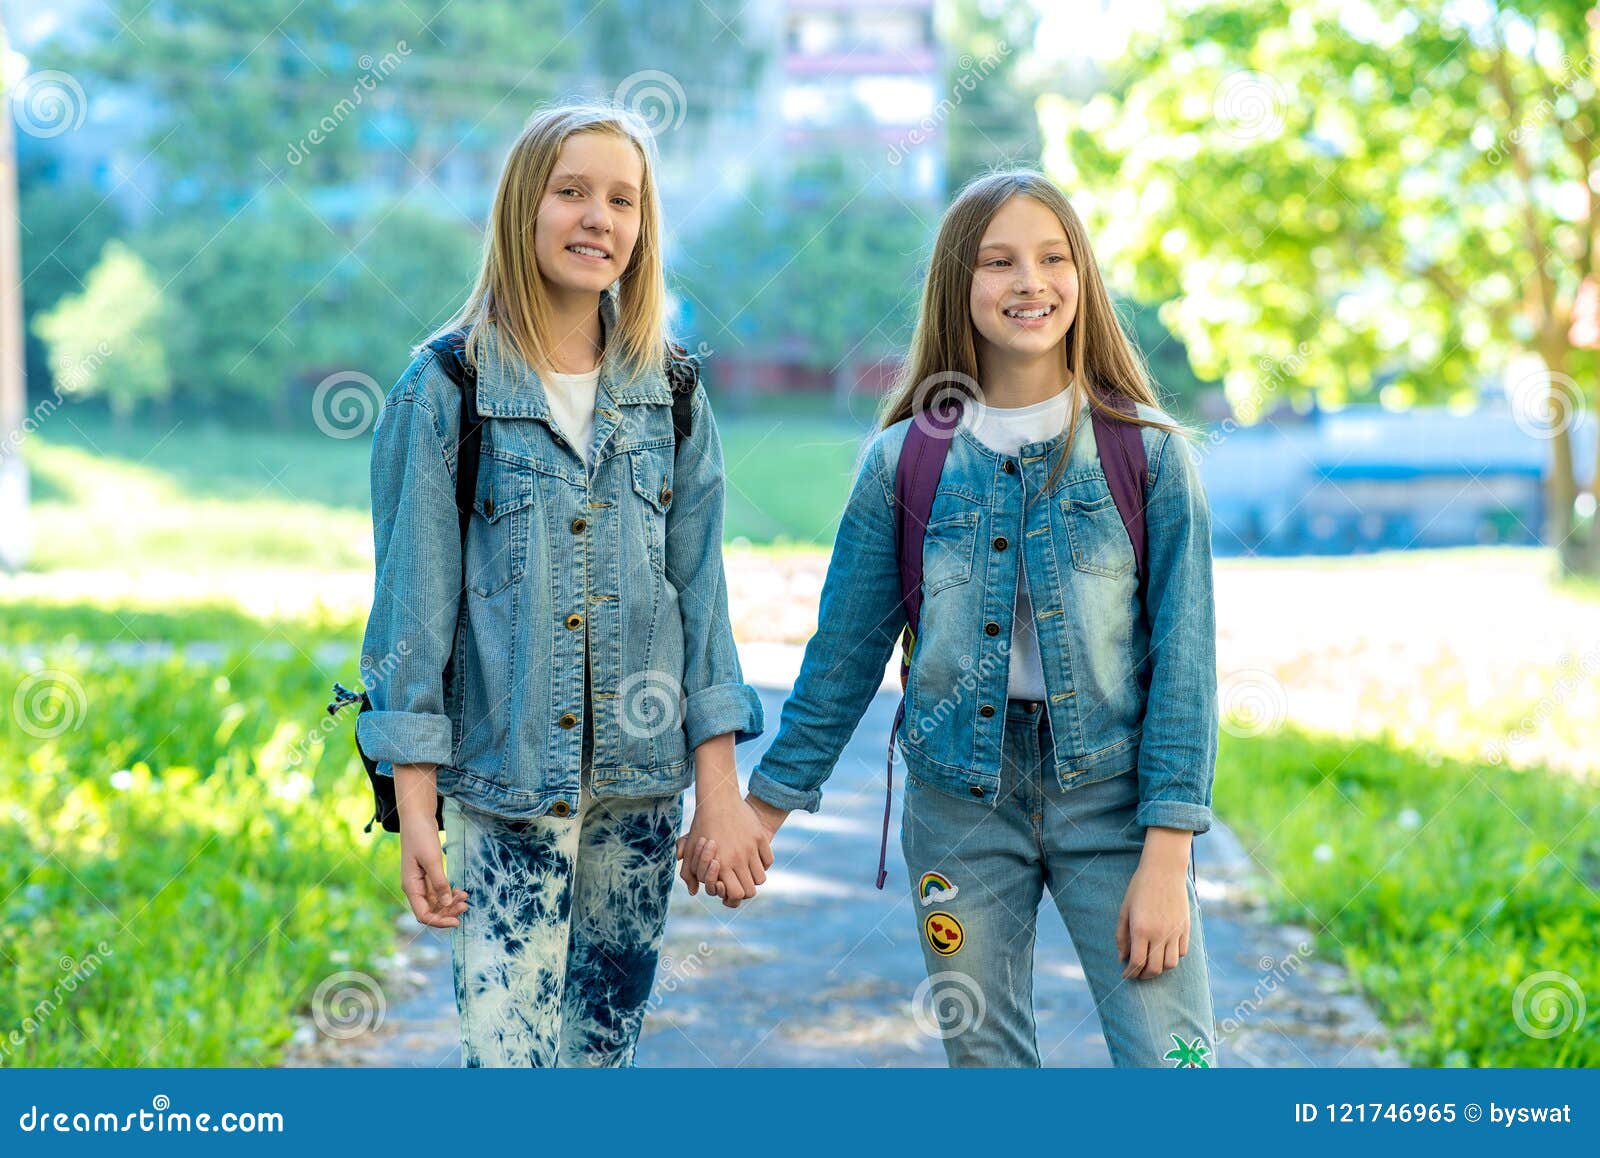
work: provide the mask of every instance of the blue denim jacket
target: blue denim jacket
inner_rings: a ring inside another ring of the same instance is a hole
[[[1042,495],[1053,452],[1067,437],[1026,444],[1015,457],[993,452],[962,426],[949,452],[931,510],[924,549],[924,605],[908,681],[905,721],[898,735],[909,775],[936,789],[993,806],[998,796],[1014,599],[1019,565],[1027,568],[1055,748],[1055,771],[1063,789],[1136,772],[1140,797],[1136,823],[1204,832],[1210,825],[1218,723],[1210,512],[1188,444],[1164,429],[1141,428],[1147,459],[1148,588],[1142,614],[1133,551],[1099,462],[1088,404],[1081,408],[1071,456],[1048,497]],[[818,631],[808,643],[795,689],[783,707],[779,732],[751,775],[751,792],[779,808],[817,810],[823,785],[878,687],[906,618],[900,604],[893,507],[895,469],[910,419],[879,432],[868,447],[841,521],[820,602]],[[1139,416],[1172,422],[1164,410],[1139,404]]]
[[[692,750],[706,739],[733,732],[737,744],[764,730],[761,700],[743,680],[731,630],[721,552],[724,478],[719,437],[703,385],[694,389],[692,434],[675,453],[670,388],[659,365],[631,379],[611,346],[599,369],[590,470],[558,430],[537,374],[491,328],[478,371],[476,402],[484,421],[475,504],[466,540],[465,593],[454,478],[460,395],[429,351],[417,357],[387,397],[374,433],[371,474],[376,566],[375,594],[361,660],[373,708],[358,718],[359,742],[387,776],[395,763],[435,763],[439,791],[480,810],[516,819],[577,810],[580,801],[586,652],[590,667],[593,735],[592,782],[595,795],[654,796],[683,791],[693,780]],[[607,330],[615,326],[616,304],[608,292],[600,307]],[[448,685],[443,677],[452,636],[457,642]]]

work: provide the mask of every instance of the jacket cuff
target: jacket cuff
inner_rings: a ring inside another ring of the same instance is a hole
[[[814,813],[820,808],[821,790],[800,791],[785,785],[765,774],[758,767],[751,772],[747,789],[750,794],[774,807],[788,811],[801,810]]]
[[[357,716],[357,738],[362,750],[369,758],[391,764],[449,764],[453,755],[452,728],[449,716],[432,714],[371,710]]]
[[[1141,803],[1136,811],[1134,823],[1138,826],[1149,827],[1167,827],[1186,830],[1199,834],[1207,831],[1212,825],[1212,809],[1206,805],[1166,800],[1153,800]]]
[[[684,725],[690,752],[707,740],[733,732],[735,744],[758,738],[764,729],[764,714],[759,696],[751,686],[741,683],[726,683],[700,689],[687,697],[684,706]]]

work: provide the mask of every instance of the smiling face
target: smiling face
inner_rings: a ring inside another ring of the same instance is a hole
[[[640,200],[644,176],[642,159],[631,141],[606,133],[578,132],[563,143],[540,201],[533,234],[537,266],[552,294],[599,294],[624,273],[632,256],[641,226]]]
[[[1062,224],[1048,207],[1031,197],[1020,195],[1009,198],[990,220],[979,245],[970,293],[970,312],[977,334],[977,348],[980,364],[1043,356],[1059,351],[1077,312],[1079,293],[1078,271]]]

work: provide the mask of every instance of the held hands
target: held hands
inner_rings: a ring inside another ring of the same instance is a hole
[[[1191,832],[1152,826],[1146,830],[1146,844],[1140,863],[1130,881],[1118,916],[1116,936],[1119,958],[1126,962],[1122,978],[1150,979],[1175,966],[1189,950],[1191,924],[1186,879]]]
[[[771,842],[788,814],[750,795],[742,799],[735,793],[715,796],[698,803],[689,833],[678,841],[677,856],[682,861],[681,876],[693,896],[704,883],[708,894],[721,897],[725,906],[733,909],[756,895],[757,887],[766,881],[765,870],[773,864]]]

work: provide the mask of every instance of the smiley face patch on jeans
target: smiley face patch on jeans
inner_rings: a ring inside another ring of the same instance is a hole
[[[964,929],[959,921],[951,914],[941,911],[936,911],[929,914],[924,923],[924,930],[930,945],[934,951],[942,956],[949,956],[959,952],[965,941]]]

